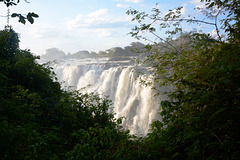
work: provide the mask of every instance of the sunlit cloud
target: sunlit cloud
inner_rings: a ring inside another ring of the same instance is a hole
[[[99,38],[110,37],[114,34],[109,30],[107,29],[98,29],[100,30],[96,30],[97,35]]]
[[[125,0],[126,2],[139,3],[145,1],[143,0]]]
[[[108,13],[108,9],[104,8],[105,9],[100,9],[93,12],[88,15],[88,17],[95,17],[93,18],[99,17],[103,15]]]
[[[57,38],[61,35],[60,33],[62,32],[58,30],[58,28],[51,26],[44,26],[36,25],[30,29],[27,34],[29,34],[35,37],[35,38],[39,38],[43,39],[46,38],[50,39],[53,38]]]
[[[181,12],[182,16],[186,16],[188,14],[187,5],[188,4],[184,4],[182,10],[181,8]]]
[[[192,3],[195,7],[196,8],[205,8],[205,3],[201,2],[201,0],[193,0],[189,3]]]
[[[67,22],[67,25],[69,29],[78,28],[84,28],[94,26],[101,24],[105,24],[109,23],[110,20],[107,14],[108,13],[108,9],[100,9],[98,10],[93,12],[87,15],[80,15],[82,14],[77,15],[77,17]]]
[[[117,4],[117,7],[120,8],[126,8],[130,6],[123,4],[122,4]]]
[[[112,28],[116,28],[123,27],[129,24],[130,22],[130,21],[129,17],[120,17],[122,18],[116,17],[111,17],[111,14],[109,14],[107,9],[100,9],[98,10],[93,12],[87,15],[77,15],[76,18],[70,20],[66,22],[67,27],[69,30],[76,29],[81,29],[85,28],[92,29],[97,29]]]
[[[217,38],[217,33],[216,29],[214,29],[210,32],[209,33],[210,35],[215,38],[216,36]]]

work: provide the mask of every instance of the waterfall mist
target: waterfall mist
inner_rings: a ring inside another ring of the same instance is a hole
[[[141,79],[147,81],[147,77],[140,73],[147,73],[147,69],[144,67],[137,67],[133,65],[131,61],[108,61],[108,58],[90,58],[88,59],[76,59],[60,60],[52,64],[53,70],[56,74],[58,81],[62,83],[62,87],[71,90],[80,90],[83,92],[91,92],[98,93],[102,97],[106,97],[111,100],[112,100],[113,104],[112,105],[116,118],[123,117],[123,127],[130,130],[131,134],[141,135],[145,135],[147,134],[151,124],[154,120],[159,119],[159,105],[160,101],[165,98],[162,96],[155,96],[154,90],[149,86],[145,86],[141,84]]]

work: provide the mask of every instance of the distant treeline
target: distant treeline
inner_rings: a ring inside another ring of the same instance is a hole
[[[105,51],[100,51],[97,53],[92,51],[90,52],[86,50],[79,51],[75,53],[71,54],[71,53],[66,54],[65,52],[57,48],[51,48],[46,50],[46,53],[41,56],[41,58],[46,59],[52,61],[52,60],[65,59],[73,59],[90,58],[94,58],[109,57],[115,60],[122,59],[124,58],[125,59],[129,57],[138,56],[139,56],[140,50],[146,46],[142,43],[138,42],[132,42],[130,45],[123,48],[119,47],[115,47],[107,50]]]

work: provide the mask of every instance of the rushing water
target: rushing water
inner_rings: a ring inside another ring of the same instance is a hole
[[[146,79],[140,72],[144,73],[147,70],[143,67],[138,67],[134,66],[131,62],[127,61],[108,61],[108,59],[100,59],[62,60],[52,64],[53,69],[57,76],[59,82],[62,82],[62,86],[68,88],[70,87],[71,90],[79,90],[85,87],[84,91],[89,92],[94,92],[99,94],[103,97],[107,96],[111,100],[113,101],[113,109],[116,114],[116,118],[123,117],[123,127],[130,130],[131,134],[145,135],[148,131],[151,124],[153,120],[159,119],[159,103],[161,99],[161,96],[156,97],[154,92],[150,86],[146,87],[140,83],[142,79]]]

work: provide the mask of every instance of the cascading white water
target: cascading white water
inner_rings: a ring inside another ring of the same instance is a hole
[[[63,60],[59,62],[52,65],[53,69],[57,76],[59,82],[62,82],[62,87],[69,87],[73,90],[85,88],[84,90],[88,92],[94,92],[98,94],[103,97],[107,96],[111,100],[113,101],[113,109],[116,114],[116,118],[123,117],[123,127],[130,130],[130,133],[140,135],[144,135],[148,132],[150,125],[154,120],[159,119],[159,103],[161,99],[161,96],[156,97],[154,92],[149,85],[147,88],[140,83],[140,78],[144,79],[143,75],[139,74],[137,70],[144,70],[144,68],[137,68],[133,66],[130,62],[114,61],[108,62],[107,59],[83,59],[79,60]]]

